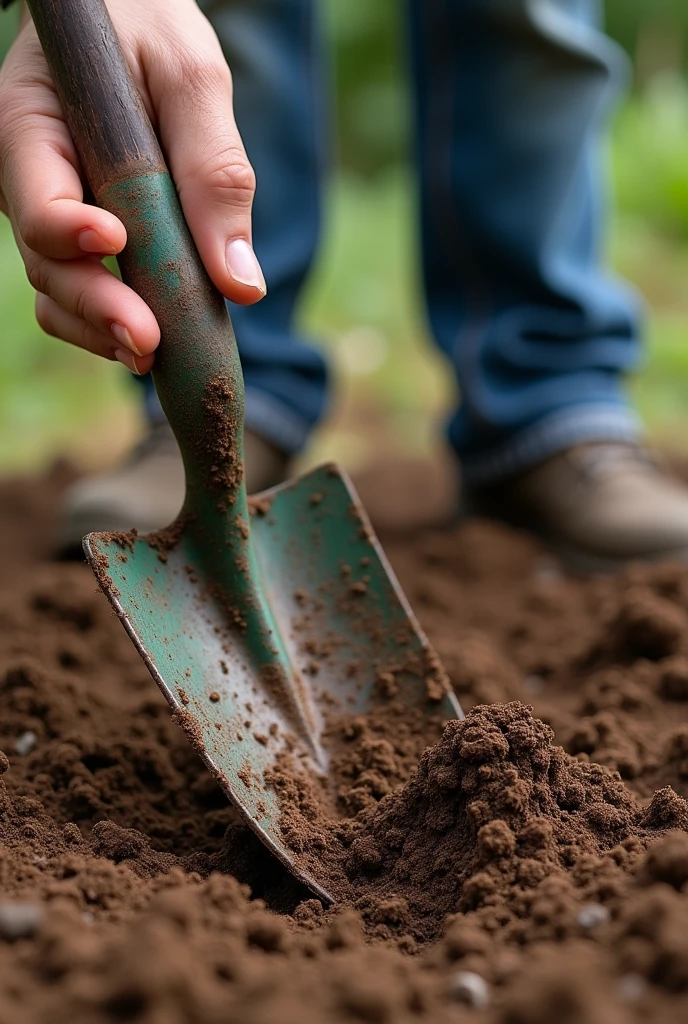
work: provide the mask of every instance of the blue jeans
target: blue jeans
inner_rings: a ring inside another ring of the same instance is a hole
[[[628,70],[621,50],[601,32],[598,0],[406,0],[417,124],[415,150],[419,170],[423,276],[428,314],[434,337],[455,371],[462,399],[447,428],[468,484],[483,485],[522,471],[561,449],[586,440],[636,440],[641,426],[623,394],[622,377],[638,360],[640,308],[634,293],[604,270],[599,250],[605,203],[600,149],[606,117]],[[234,75],[236,117],[259,182],[254,209],[254,244],[268,283],[268,297],[254,307],[231,307],[247,384],[247,425],[289,453],[300,449],[327,405],[327,374],[323,358],[294,328],[294,309],[317,244],[321,185],[327,138],[315,0],[200,0],[219,34]]]

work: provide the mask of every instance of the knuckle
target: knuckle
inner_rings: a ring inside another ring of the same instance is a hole
[[[50,295],[51,281],[50,265],[48,260],[37,253],[30,251],[25,256],[25,268],[28,279],[33,288],[38,292],[43,294]]]
[[[186,102],[193,102],[194,97],[219,91],[226,92],[231,90],[231,73],[219,47],[214,47],[192,42],[185,38],[178,36],[178,26],[175,26],[175,32],[168,35],[166,46],[168,50],[162,63],[166,69],[167,85]]]
[[[6,182],[10,200],[8,204],[19,237],[27,248],[37,253],[41,253],[45,237],[45,229],[40,216],[40,211],[34,199],[24,191],[21,182],[21,161],[15,161],[15,168],[10,180]],[[4,176],[1,183],[5,185]]]
[[[250,165],[246,163],[228,163],[216,168],[208,176],[209,187],[214,191],[230,193],[234,201],[242,200],[249,204],[252,200],[256,187],[255,175]]]
[[[252,167],[243,153],[234,147],[230,147],[211,155],[192,172],[192,177],[217,199],[224,203],[236,206],[251,207],[256,187],[256,178]]]
[[[22,239],[27,247],[32,250],[38,252],[40,251],[44,242],[43,232],[40,225],[37,220],[20,207],[16,210],[17,226]]]
[[[90,322],[91,288],[90,287],[91,281],[87,280],[80,285],[74,297],[73,312],[81,319],[87,322]]]
[[[197,54],[194,59],[193,64],[189,69],[189,76],[196,90],[204,92],[227,91],[231,86],[231,77],[228,66],[221,57],[219,59],[213,55],[205,54]]]
[[[98,333],[92,325],[85,322],[79,323],[79,329],[76,339],[76,344],[90,351],[98,351],[99,346],[94,343],[94,336]]]

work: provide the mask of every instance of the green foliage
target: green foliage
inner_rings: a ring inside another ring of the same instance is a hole
[[[688,242],[688,87],[684,78],[668,73],[657,78],[640,99],[627,105],[621,112],[615,125],[613,154],[614,182],[618,206],[628,214],[643,218],[658,230],[677,240]]]
[[[18,17],[16,8],[4,11],[0,11],[0,62],[2,61],[16,33]]]
[[[654,0],[650,3],[646,0],[607,0],[605,5],[606,19],[606,28],[609,34],[623,45],[629,53],[636,54],[639,38],[649,29],[668,30],[685,35],[688,31],[688,8],[684,0]]]
[[[365,174],[372,173],[391,163],[403,162],[407,154],[410,116],[405,71],[404,5],[395,0],[327,0],[324,6],[325,26],[331,47],[334,93],[338,130],[339,161],[344,167]]]
[[[0,309],[2,342],[0,346],[0,469],[8,470],[41,463],[65,450],[77,451],[88,458],[97,459],[99,446],[117,448],[118,434],[131,432],[127,399],[131,384],[120,368],[48,337],[37,326],[33,313],[33,292],[27,280],[7,221],[2,217],[0,225]]]

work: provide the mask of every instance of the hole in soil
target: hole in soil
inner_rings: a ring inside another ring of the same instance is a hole
[[[80,659],[72,652],[67,650],[59,651],[58,658],[58,662],[61,667],[67,669],[73,669],[79,667],[81,663]]]
[[[114,995],[107,1003],[107,1010],[115,1017],[124,1020],[132,1020],[139,1017],[145,1010],[147,1006],[147,1000],[143,993],[131,992],[125,992]]]
[[[98,753],[82,755],[81,761],[84,766],[93,774],[114,766],[118,763],[116,760],[107,755]]]

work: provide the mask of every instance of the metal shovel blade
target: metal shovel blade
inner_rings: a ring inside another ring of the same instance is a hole
[[[392,672],[400,700],[430,716],[461,717],[460,704],[444,683],[442,671],[395,578],[347,476],[336,466],[325,466],[252,499],[250,539],[262,591],[279,635],[279,650],[287,653],[288,671],[256,663],[240,609],[221,595],[212,574],[205,572],[189,531],[182,530],[174,544],[165,546],[156,538],[94,533],[85,538],[84,549],[99,582],[189,738],[246,822],[298,878],[329,903],[332,899],[318,879],[298,867],[280,832],[280,807],[264,776],[288,745],[311,771],[327,773],[328,756],[322,740],[328,713],[364,712],[378,702],[380,674]]]

